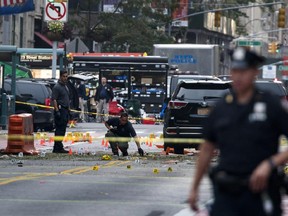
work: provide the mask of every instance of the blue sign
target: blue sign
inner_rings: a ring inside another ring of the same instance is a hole
[[[175,55],[174,57],[170,59],[170,63],[173,64],[196,64],[197,62],[195,58],[194,59],[192,55]]]
[[[33,0],[27,0],[21,4],[15,4],[10,6],[0,7],[0,16],[3,15],[8,15],[22,13],[30,11],[34,11],[35,10],[35,6],[34,5]]]

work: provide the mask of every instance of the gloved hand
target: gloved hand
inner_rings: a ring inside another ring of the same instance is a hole
[[[114,128],[111,128],[108,130],[114,133],[117,131],[117,127],[112,127]]]
[[[138,148],[138,152],[140,156],[144,156],[144,152],[142,148]]]
[[[60,119],[61,118],[61,114],[59,110],[55,112],[55,117],[56,119]]]

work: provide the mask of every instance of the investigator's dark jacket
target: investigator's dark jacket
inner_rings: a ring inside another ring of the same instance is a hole
[[[112,101],[114,97],[114,95],[112,87],[108,84],[106,84],[104,88],[106,89],[107,94],[107,98],[105,98],[106,100],[107,101],[111,100]],[[95,101],[99,101],[100,99],[104,99],[104,98],[100,98],[100,96],[101,88],[104,86],[101,84],[96,88]]]

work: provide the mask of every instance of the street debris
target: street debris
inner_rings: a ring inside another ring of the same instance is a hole
[[[0,159],[9,159],[9,156],[7,155],[2,155],[1,157],[0,155]]]
[[[18,167],[23,167],[23,163],[20,159],[17,163]]]
[[[158,174],[159,172],[160,171],[156,168],[154,168],[153,171],[154,174]]]
[[[92,169],[92,170],[97,171],[99,170],[99,166],[94,166]]]

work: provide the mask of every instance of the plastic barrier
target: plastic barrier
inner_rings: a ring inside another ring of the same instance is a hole
[[[155,124],[156,120],[157,119],[149,117],[147,118],[143,118],[142,120],[142,124]]]
[[[22,152],[25,154],[38,154],[34,146],[33,124],[33,118],[32,114],[27,113],[23,113],[23,114],[10,115],[9,118],[7,147],[5,151],[7,153],[18,153]]]

